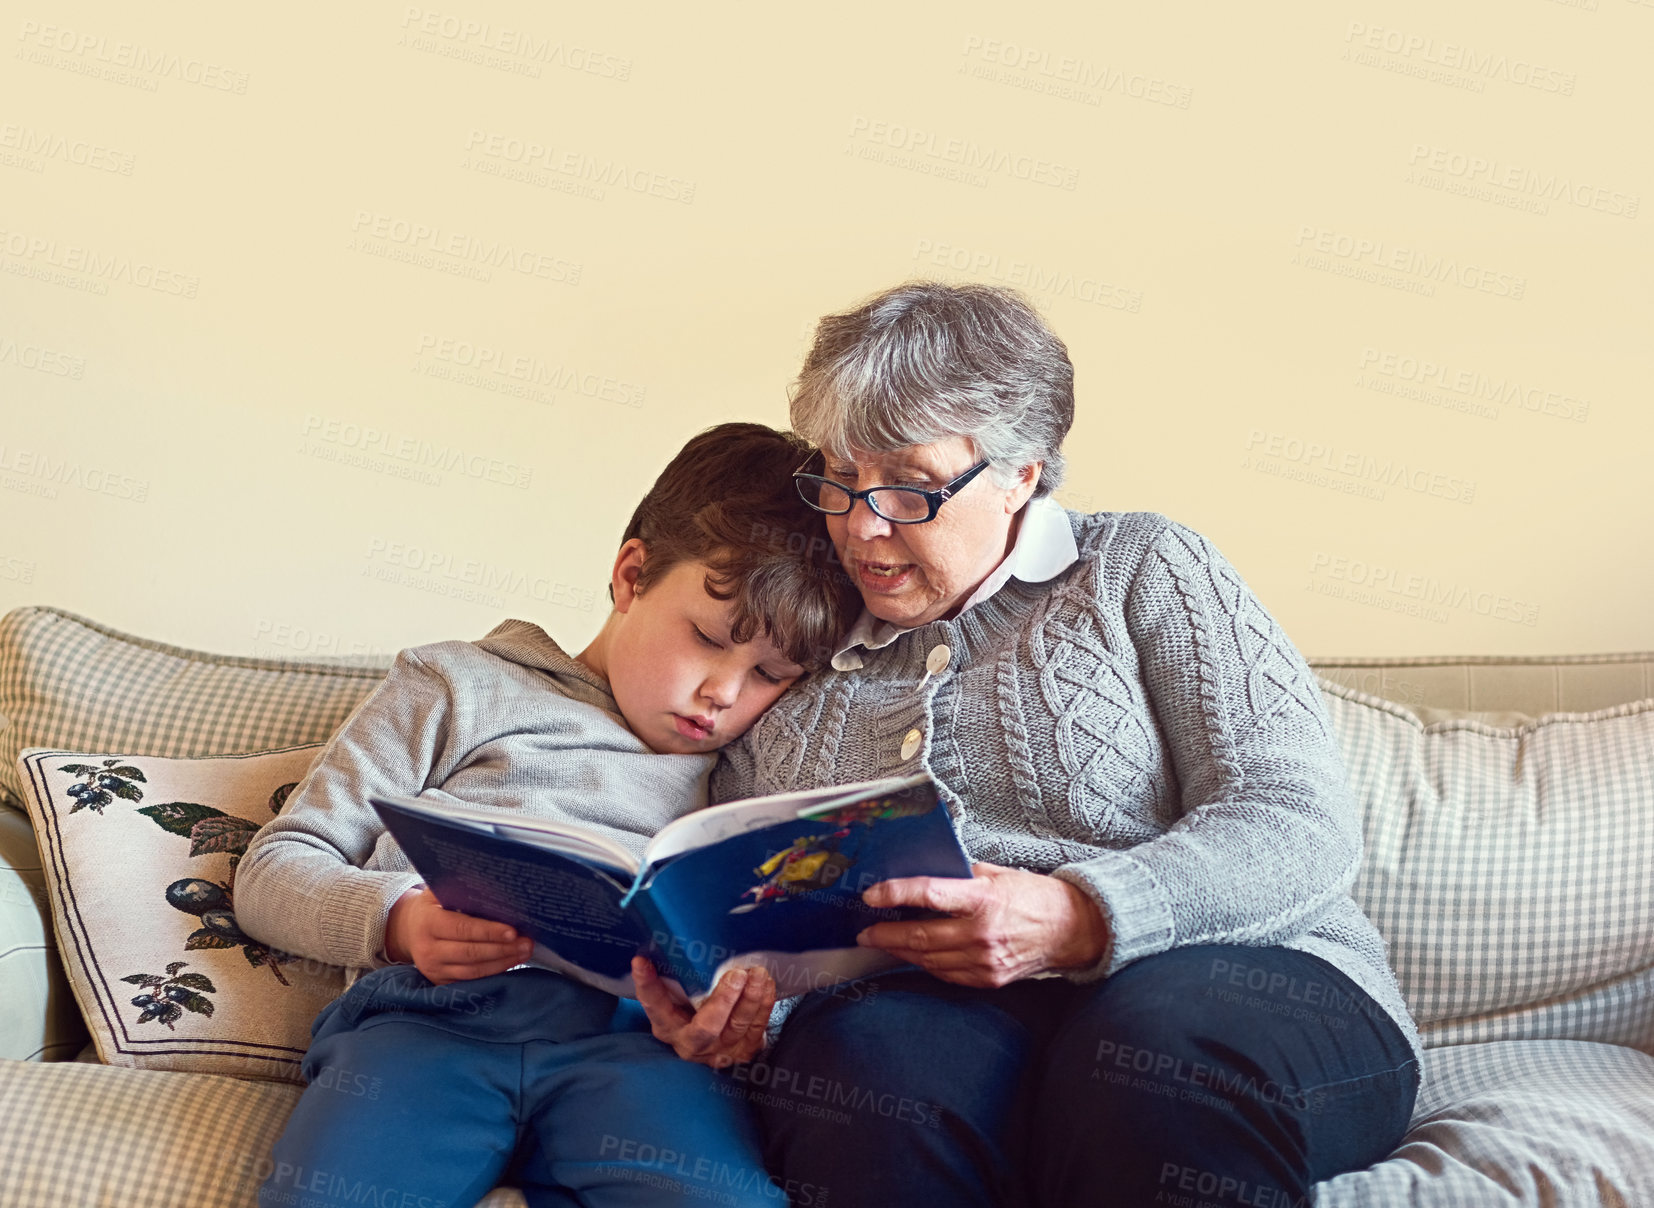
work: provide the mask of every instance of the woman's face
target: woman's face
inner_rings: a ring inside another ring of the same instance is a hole
[[[999,487],[991,470],[979,474],[941,507],[933,520],[922,524],[894,524],[875,515],[864,500],[857,500],[848,514],[825,516],[827,529],[845,566],[859,588],[871,614],[905,629],[950,617],[1007,554],[1014,539],[1013,519],[1036,488],[1040,466],[1036,463],[1010,490]],[[939,489],[977,463],[973,442],[956,435],[945,440],[880,454],[856,450],[826,453],[823,475],[857,491],[878,485]]]

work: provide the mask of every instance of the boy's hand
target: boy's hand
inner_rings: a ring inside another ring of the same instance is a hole
[[[438,985],[500,973],[526,960],[532,951],[532,941],[508,925],[445,909],[424,885],[410,889],[392,906],[385,929],[385,954],[392,962],[413,964],[430,981]]]
[[[654,1037],[671,1046],[680,1057],[718,1069],[752,1060],[762,1047],[770,1014],[776,1000],[776,984],[766,969],[729,970],[697,1012],[672,996],[649,960],[640,956],[632,960],[632,973],[639,1001],[651,1021]]]

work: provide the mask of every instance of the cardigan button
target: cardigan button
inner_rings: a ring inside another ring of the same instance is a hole
[[[911,759],[919,749],[922,742],[922,735],[919,729],[913,728],[905,736],[900,751],[900,756],[903,761]]]
[[[941,674],[948,666],[951,659],[951,650],[946,644],[939,644],[930,651],[925,662],[926,669],[929,674],[936,675]]]

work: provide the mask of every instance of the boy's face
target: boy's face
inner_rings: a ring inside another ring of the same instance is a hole
[[[804,671],[760,635],[741,645],[730,640],[732,603],[711,598],[703,587],[708,568],[700,562],[680,563],[640,593],[635,588],[635,570],[627,574],[628,559],[623,550],[614,578],[616,612],[621,614],[608,650],[606,671],[613,694],[630,728],[656,753],[707,753],[737,739]],[[641,565],[642,552],[640,546],[631,566]]]

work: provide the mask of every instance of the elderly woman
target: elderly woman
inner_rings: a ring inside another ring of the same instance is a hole
[[[823,452],[797,476],[866,604],[828,670],[781,698],[722,763],[713,783],[719,800],[928,770],[937,780],[974,867],[974,879],[908,878],[869,889],[869,905],[927,907],[939,917],[869,926],[859,939],[913,966],[796,1002],[767,1061],[750,1068],[773,1171],[789,1186],[825,1188],[834,1206],[869,1205],[1308,1204],[1312,1183],[1381,1160],[1404,1134],[1419,1081],[1418,1040],[1377,932],[1348,894],[1360,861],[1361,833],[1316,683],[1301,656],[1235,570],[1203,536],[1156,513],[1069,513],[1053,501],[1073,412],[1072,367],[1063,344],[1016,294],[991,287],[906,284],[820,323],[792,402],[793,426]]]

